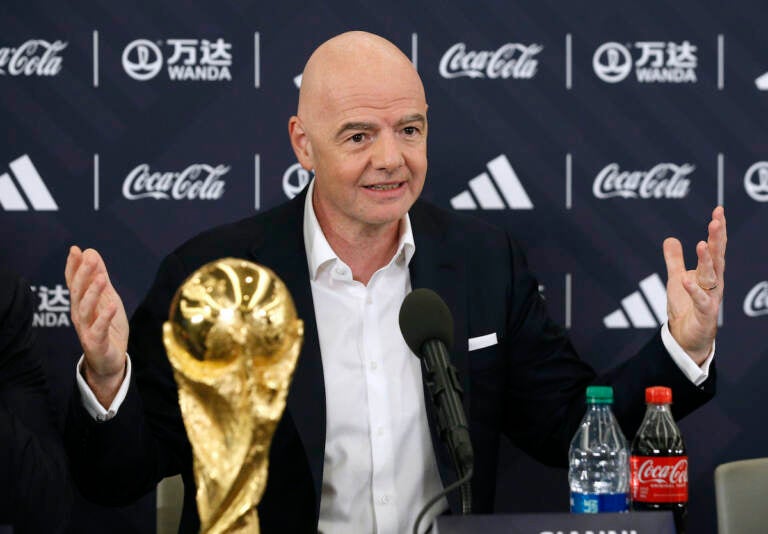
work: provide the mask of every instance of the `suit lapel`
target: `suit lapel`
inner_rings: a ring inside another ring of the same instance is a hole
[[[465,263],[459,258],[456,249],[448,241],[445,234],[445,226],[429,214],[421,203],[417,202],[410,212],[416,250],[410,265],[412,285],[413,289],[423,287],[431,289],[443,298],[453,316],[454,328],[454,346],[449,348],[452,362],[456,368],[464,390],[463,401],[465,412],[468,416],[470,407],[469,402],[470,396],[469,385],[467,311],[467,275]],[[446,448],[436,430],[436,420],[429,391],[424,385],[424,394],[432,441],[443,485],[446,486],[457,479],[456,472]],[[457,492],[451,492],[448,499],[454,513],[459,513],[461,509]]]
[[[321,491],[325,443],[325,394],[322,361],[303,236],[303,210],[306,191],[286,205],[278,214],[273,222],[256,240],[251,249],[252,256],[274,271],[285,283],[292,296],[299,317],[304,323],[304,339],[302,349],[294,372],[287,400],[286,411],[290,416],[301,439],[312,475],[318,510]]]

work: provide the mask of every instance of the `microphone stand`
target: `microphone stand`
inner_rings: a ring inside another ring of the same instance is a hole
[[[420,512],[414,525],[414,534],[418,534],[419,526],[429,508],[450,492],[459,488],[461,497],[461,515],[470,515],[472,501],[470,480],[473,474],[472,448],[465,415],[461,405],[460,396],[462,389],[455,368],[447,358],[443,344],[425,343],[423,349],[427,357],[422,360],[425,370],[425,379],[436,409],[439,434],[449,450],[451,458],[457,473],[458,479],[429,501]],[[456,397],[449,397],[452,393]]]
[[[473,474],[473,468],[470,466],[461,478],[451,484],[427,502],[418,515],[414,525],[413,534],[419,534],[419,527],[427,512],[432,506],[449,493],[460,487],[462,504],[462,515],[467,515],[471,513],[471,487],[469,482]]]

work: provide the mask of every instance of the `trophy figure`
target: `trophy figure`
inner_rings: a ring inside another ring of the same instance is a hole
[[[284,410],[289,386],[303,339],[303,323],[297,316],[292,299],[283,282],[270,269],[244,260],[226,258],[206,264],[191,275],[177,291],[171,305],[169,319],[163,326],[163,339],[178,387],[179,402],[187,434],[192,447],[197,491],[196,500],[203,533],[243,532],[259,533],[257,508],[267,482],[269,447],[277,424]]]

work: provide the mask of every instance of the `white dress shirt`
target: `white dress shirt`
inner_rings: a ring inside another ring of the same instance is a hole
[[[400,332],[398,318],[400,306],[411,289],[408,265],[415,250],[408,214],[401,219],[398,249],[388,264],[375,272],[367,285],[353,280],[351,270],[332,250],[319,225],[312,207],[313,181],[308,192],[304,213],[304,237],[323,366],[326,409],[326,440],[318,532],[326,534],[358,534],[363,533],[398,534],[412,531],[415,519],[424,504],[443,489],[437,468],[427,420],[420,362],[410,351]],[[431,524],[431,518],[448,507],[444,498],[421,523],[423,532]]]

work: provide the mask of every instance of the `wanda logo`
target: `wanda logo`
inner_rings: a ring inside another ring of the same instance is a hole
[[[653,459],[647,460],[640,465],[637,474],[637,480],[642,484],[655,483],[659,484],[680,485],[687,485],[688,479],[687,473],[688,469],[688,459],[682,458],[674,464],[664,465],[656,464]]]

